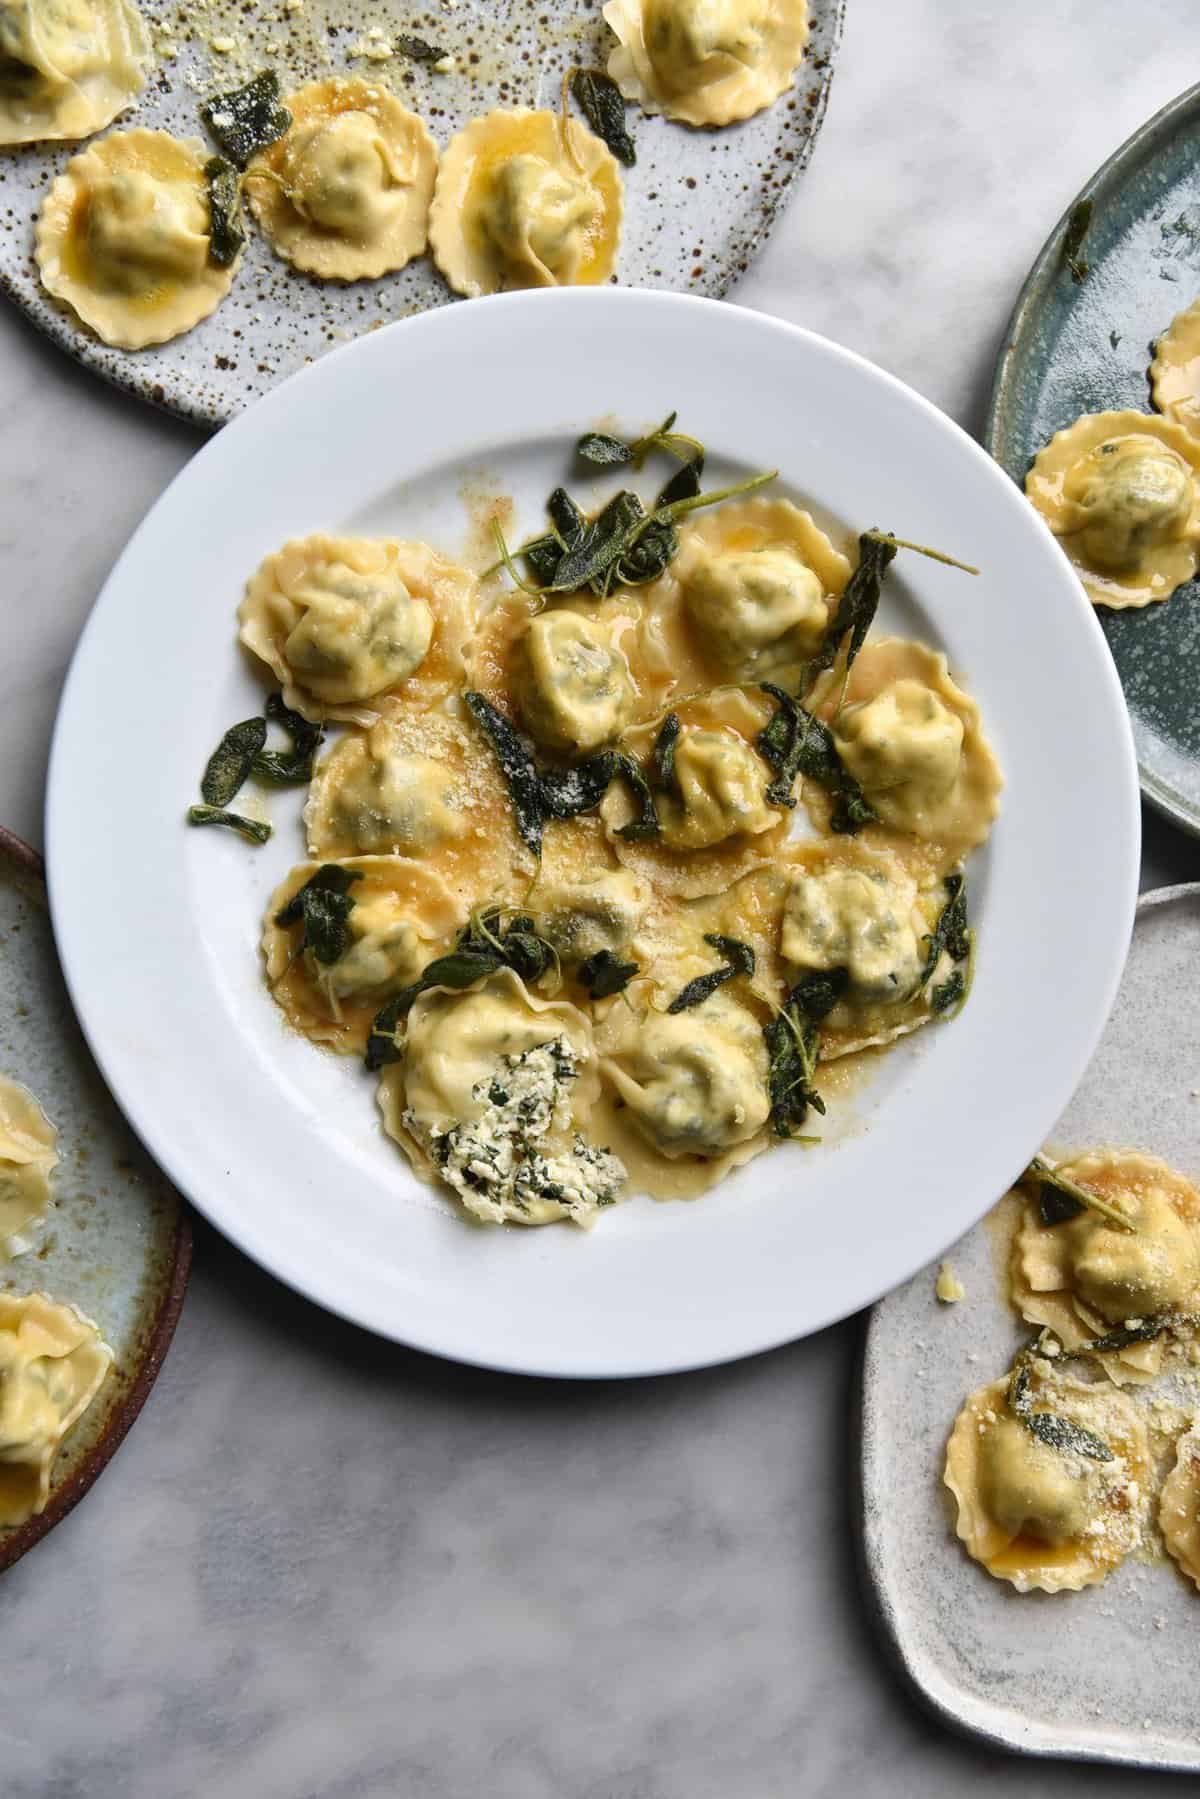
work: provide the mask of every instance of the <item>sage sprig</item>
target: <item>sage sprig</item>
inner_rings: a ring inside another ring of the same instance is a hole
[[[923,989],[932,979],[944,954],[956,965],[946,978],[929,990],[929,1005],[936,1016],[943,1016],[961,1006],[969,994],[974,956],[974,934],[968,922],[966,879],[960,874],[953,873],[944,877],[943,887],[947,897],[932,932],[925,935],[926,955],[920,982]]]
[[[1018,1180],[1016,1185],[1036,1187],[1038,1193],[1039,1211],[1043,1225],[1051,1227],[1078,1216],[1086,1209],[1094,1211],[1120,1229],[1136,1235],[1136,1224],[1118,1208],[1071,1178],[1040,1155],[1035,1155]]]
[[[874,528],[859,535],[859,561],[839,599],[816,655],[808,667],[806,685],[818,674],[832,667],[845,645],[844,667],[847,675],[858,655],[876,615],[886,572],[900,548],[911,550],[926,557],[974,575],[980,572],[978,568],[934,549]]]
[[[1036,1409],[1027,1365],[1023,1356],[1019,1361],[1009,1385],[1008,1397],[1011,1410],[1034,1436],[1053,1449],[1082,1456],[1100,1462],[1109,1462],[1115,1459],[1113,1452],[1107,1443],[1091,1431],[1069,1419],[1045,1409]]]
[[[571,74],[571,90],[591,129],[607,146],[616,158],[627,167],[635,166],[637,160],[634,142],[626,126],[625,101],[617,85],[605,73],[577,68]]]
[[[228,268],[233,264],[245,242],[245,233],[241,220],[241,184],[238,172],[225,157],[215,156],[207,161],[204,167],[209,209],[209,236],[208,259],[215,267]]]
[[[755,971],[756,961],[752,948],[739,940],[717,933],[706,933],[703,940],[718,951],[725,961],[716,969],[696,977],[687,983],[666,1008],[668,1014],[675,1015],[691,1009],[703,1003],[724,984],[740,975],[752,977]]]
[[[858,783],[841,761],[830,728],[784,690],[767,682],[761,688],[775,701],[777,710],[756,739],[756,748],[776,774],[765,793],[769,803],[788,808],[796,806],[795,782],[801,775],[812,779],[832,794],[836,800],[830,826],[836,833],[852,835],[878,819]]]
[[[270,824],[211,805],[194,805],[189,808],[186,816],[189,824],[197,826],[217,826],[229,829],[258,845],[266,843],[273,832]]]
[[[819,1026],[845,992],[849,978],[847,969],[839,968],[827,972],[819,970],[804,977],[791,990],[778,1014],[765,1026],[763,1034],[768,1054],[768,1091],[771,1125],[777,1136],[787,1139],[795,1135],[811,1110],[824,1115],[825,1103],[813,1083],[819,1058]]]
[[[623,961],[611,951],[604,949],[583,960],[578,969],[578,978],[593,1000],[608,998],[622,992],[641,970],[637,961]]]
[[[301,949],[312,953],[318,962],[327,966],[338,962],[346,952],[350,940],[349,920],[355,904],[349,888],[362,878],[361,871],[350,870],[335,862],[322,865],[275,915],[275,924],[283,929],[302,923]]]
[[[229,728],[208,760],[200,785],[202,796],[208,806],[216,808],[228,807],[252,772],[255,760],[265,743],[267,727],[265,719],[258,717],[245,720]]]
[[[244,169],[253,156],[283,136],[292,124],[292,116],[281,103],[279,79],[272,70],[264,70],[238,89],[215,96],[200,108],[202,119],[224,157],[238,168]]]
[[[262,750],[255,758],[252,771],[256,777],[276,785],[304,784],[312,779],[316,754],[325,737],[325,726],[310,721],[284,703],[281,693],[275,692],[268,696],[264,709],[267,720],[280,726],[292,740],[288,751]]]

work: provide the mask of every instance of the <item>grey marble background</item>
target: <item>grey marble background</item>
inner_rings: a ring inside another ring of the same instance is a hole
[[[1148,1793],[1170,1779],[1012,1761],[950,1738],[916,1711],[884,1662],[857,1590],[850,1520],[849,1448],[858,1324],[720,1372],[633,1385],[578,1387],[486,1377],[380,1345],[294,1299],[201,1227],[195,1276],[173,1354],[139,1425],[84,1506],[0,1584],[0,1794],[5,1799],[666,1799],[772,1799],[773,1795],[952,1796],[974,1781],[992,1795]],[[1024,271],[1064,203],[1118,141],[1200,72],[1200,24],[1193,0],[1066,0],[1053,7],[1027,0],[852,0],[825,133],[785,220],[736,300],[812,326],[866,353],[977,429],[1004,321]],[[37,843],[46,750],[64,666],[96,590],[135,524],[200,441],[195,433],[102,388],[6,311],[0,314],[0,619],[0,820]],[[1200,845],[1147,820],[1146,884],[1200,877]]]

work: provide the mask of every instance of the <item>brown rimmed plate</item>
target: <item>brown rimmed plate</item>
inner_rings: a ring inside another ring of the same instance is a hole
[[[42,1513],[19,1528],[0,1528],[0,1572],[12,1565],[78,1504],[119,1447],[144,1403],[166,1355],[181,1311],[191,1260],[191,1228],[186,1207],[138,1145],[99,1076],[80,1031],[63,983],[52,936],[41,857],[0,826],[0,1071],[32,1089],[58,1128],[60,1162],[52,1181],[54,1201],[39,1241],[29,1253],[0,1267],[0,1293],[19,1295],[36,1289],[73,1304],[96,1321],[115,1352],[115,1364],[90,1411],[68,1439],[54,1467],[50,1500]]]

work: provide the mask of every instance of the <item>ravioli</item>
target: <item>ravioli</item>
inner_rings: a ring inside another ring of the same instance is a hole
[[[305,863],[292,870],[270,899],[264,922],[262,944],[269,989],[291,1024],[312,1040],[344,1054],[362,1054],[375,1015],[393,994],[416,981],[428,963],[448,948],[466,915],[440,878],[422,864],[395,856],[359,856],[344,860],[336,866],[359,877],[347,888],[354,905],[349,913],[345,951],[328,964],[304,944],[305,930],[302,921],[280,925],[278,915],[318,871],[319,864]]]
[[[471,1215],[485,1223],[545,1224],[565,1218],[586,1227],[620,1196],[626,1172],[616,1157],[589,1142],[582,1128],[599,1090],[589,1022],[575,1006],[534,996],[511,970],[505,969],[464,992],[436,988],[419,997],[410,1012],[402,1061],[385,1070],[378,1095],[385,1127],[425,1178],[441,1175]]]
[[[644,109],[695,126],[720,126],[748,118],[771,104],[788,89],[803,58],[809,35],[808,0],[608,0],[601,13],[619,41],[608,60],[608,72],[627,99],[638,101]]]
[[[246,192],[258,220],[273,248],[297,269],[324,279],[354,281],[397,271],[424,251],[438,159],[436,145],[422,121],[376,80],[335,78],[308,85],[285,99],[293,121],[285,135],[253,158],[247,171]]]
[[[745,1160],[765,1145],[768,1115],[767,1057],[761,1019],[746,1001],[721,988],[695,1008],[671,1015],[660,977],[658,1002],[611,1009],[597,1035],[604,1080],[620,1101],[630,1122],[658,1154],[672,1160],[692,1158]],[[698,961],[681,963],[677,971],[680,986],[702,969]],[[717,1174],[736,1164],[727,1160]]]
[[[587,873],[545,884],[540,880],[530,893],[529,903],[537,919],[539,929],[566,967],[574,968],[587,959],[604,952],[615,955],[629,950],[654,901],[649,885],[630,870],[618,867]]]
[[[222,268],[210,256],[210,212],[205,167],[207,156],[202,143],[140,128],[112,134],[72,158],[45,196],[36,226],[36,258],[42,283],[52,296],[67,303],[82,322],[106,343],[129,351],[160,344],[189,331],[214,311],[232,287],[240,258]]]
[[[938,1017],[935,994],[954,968],[945,952],[927,968],[929,943],[947,896],[941,882],[918,882],[893,853],[864,846],[851,838],[807,846],[793,853],[782,915],[780,949],[792,981],[817,973],[845,970],[849,981],[844,995],[822,1022],[822,1059],[826,1061],[898,1039]]]
[[[1157,341],[1154,358],[1150,366],[1150,377],[1154,404],[1162,414],[1185,429],[1194,437],[1200,437],[1200,299],[1174,318],[1169,328]]]
[[[662,703],[668,696],[723,684],[773,683],[795,692],[805,664],[818,649],[833,609],[851,574],[850,564],[807,513],[785,500],[754,498],[717,507],[679,530],[679,554],[647,594],[637,651]]]
[[[1160,1498],[1158,1521],[1166,1549],[1185,1575],[1200,1589],[1200,1425],[1194,1424],[1179,1440],[1174,1464],[1163,1485]]]
[[[570,608],[562,608],[531,618],[520,641],[517,681],[518,704],[524,721],[538,742],[561,751],[578,753],[593,750],[615,738],[633,716],[637,702],[626,661],[609,628]]]
[[[311,719],[335,719],[369,726],[392,705],[424,707],[437,703],[461,680],[464,644],[473,619],[476,578],[422,542],[338,537],[318,533],[289,543],[263,562],[249,581],[239,612],[241,642],[269,666],[281,684],[286,703]]]
[[[820,677],[811,695],[810,708],[829,724],[840,759],[860,786],[885,828],[940,846],[946,867],[986,840],[998,810],[1003,777],[983,730],[978,705],[951,678],[945,656],[911,640],[886,638],[867,642],[855,660],[845,687],[842,670],[835,667]],[[803,797],[820,822],[829,814],[828,796],[806,783]]]
[[[1178,586],[1192,578],[1200,561],[1200,441],[1171,419],[1127,410],[1084,415],[1059,433],[1040,451],[1026,477],[1025,492],[1060,542],[1094,604],[1122,610],[1168,599]]]
[[[133,101],[144,85],[153,62],[149,34],[132,0],[0,0],[0,146],[83,138],[104,128]]]
[[[550,111],[496,110],[473,122],[451,140],[442,157],[429,220],[429,245],[440,272],[454,291],[472,297],[515,289],[604,283],[613,275],[624,209],[620,167],[602,141],[578,123]]]
[[[1033,1408],[1068,1420],[1102,1441],[1110,1455],[1105,1461],[1041,1440],[1011,1408],[1008,1377],[972,1392],[954,1424],[947,1449],[943,1480],[957,1501],[957,1533],[968,1553],[995,1577],[1009,1581],[1019,1592],[1079,1590],[1102,1580],[1139,1544],[1147,1510],[1150,1463],[1146,1429],[1128,1399],[1108,1385],[1091,1385],[1054,1370],[1048,1362],[1036,1359],[1031,1366]]]
[[[0,1527],[15,1527],[44,1511],[50,1492],[51,1471],[61,1444],[92,1403],[114,1359],[97,1326],[72,1307],[56,1303],[41,1292],[20,1297],[0,1293]]]
[[[317,769],[305,809],[309,854],[315,858],[395,853],[420,859],[463,837],[469,829],[460,775],[443,761],[406,749],[393,723],[381,718],[369,731],[346,736]]]
[[[58,1163],[57,1132],[31,1092],[19,1083],[0,1075],[0,1264],[32,1248],[32,1233],[46,1215],[50,1202],[50,1177]]]
[[[1052,1227],[1042,1224],[1037,1195],[1026,1197],[1013,1244],[1010,1271],[1011,1301],[1025,1319],[1051,1329],[1069,1351],[1130,1323],[1163,1319],[1165,1337],[1131,1345],[1099,1357],[1115,1382],[1148,1379],[1161,1370],[1165,1340],[1181,1330],[1190,1331],[1192,1318],[1200,1309],[1200,1195],[1190,1181],[1158,1159],[1133,1150],[1093,1150],[1062,1164],[1063,1173],[1129,1215],[1137,1229],[1128,1233],[1091,1209]]]
[[[771,709],[764,696],[733,687],[682,701],[673,709],[680,722],[671,785],[654,793],[661,836],[642,842],[625,840],[619,833],[633,815],[632,801],[620,783],[611,786],[600,811],[617,857],[662,892],[690,898],[716,893],[754,867],[769,860],[787,830],[786,813],[765,798],[773,774],[753,745]],[[627,731],[621,746],[647,768],[662,718]]]

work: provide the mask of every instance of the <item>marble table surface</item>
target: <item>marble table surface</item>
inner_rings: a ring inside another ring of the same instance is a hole
[[[139,1425],[85,1505],[0,1583],[0,1792],[8,1799],[494,1799],[766,1799],[766,1795],[951,1796],[976,1779],[994,1796],[1165,1791],[1169,1778],[1015,1761],[948,1736],[917,1710],[884,1659],[857,1589],[850,1521],[850,1429],[859,1320],[743,1365],[681,1378],[587,1387],[490,1377],[379,1344],[290,1295],[201,1226],[194,1277],[173,1353]],[[824,331],[893,371],[977,430],[1004,323],[1021,278],[1055,217],[1095,165],[1184,82],[1195,0],[1065,0],[1054,8],[1028,0],[852,0],[823,139],[773,241],[733,299]],[[104,387],[0,310],[0,602],[7,646],[0,662],[0,821],[39,843],[46,751],[64,668],[94,595],[130,532],[201,439]],[[1147,818],[1145,884],[1200,878],[1200,845]]]

